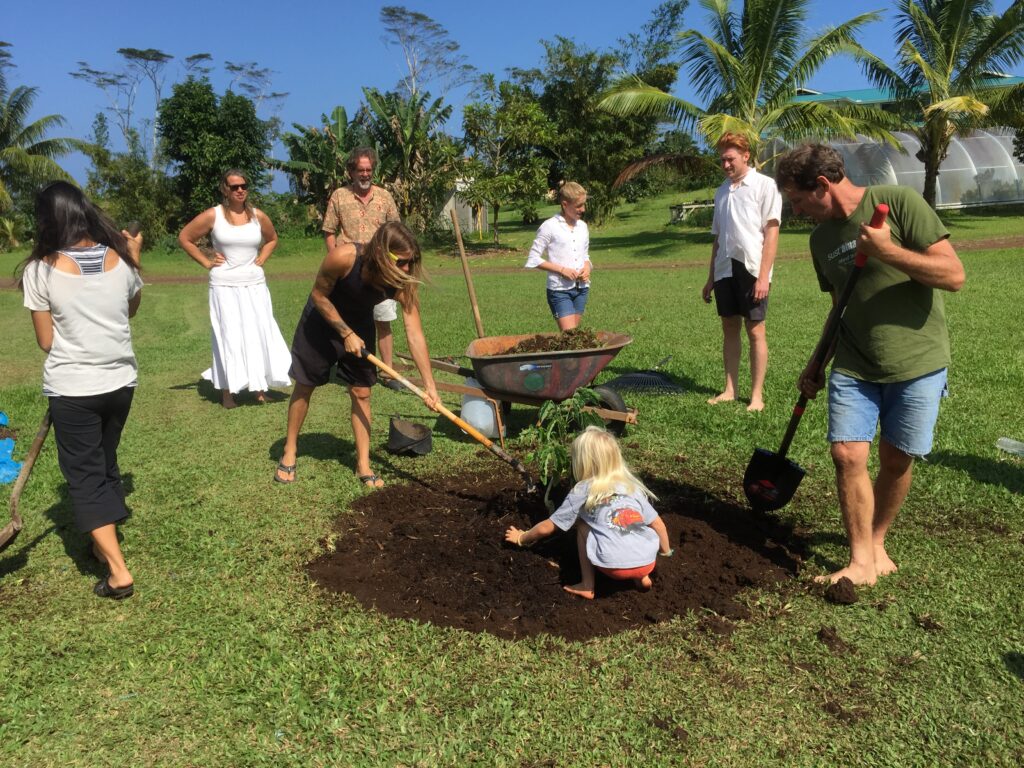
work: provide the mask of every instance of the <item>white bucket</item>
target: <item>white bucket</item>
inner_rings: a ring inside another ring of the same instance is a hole
[[[498,438],[498,422],[493,405],[485,397],[469,394],[463,394],[461,404],[461,418],[488,438]],[[472,378],[466,378],[464,384],[469,387],[480,388],[479,382]]]

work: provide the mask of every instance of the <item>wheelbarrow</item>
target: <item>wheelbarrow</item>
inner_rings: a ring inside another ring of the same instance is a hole
[[[473,368],[462,367],[447,361],[431,359],[431,368],[477,379],[481,387],[435,381],[438,390],[486,398],[494,406],[500,436],[503,410],[511,403],[538,406],[549,400],[558,402],[570,398],[580,387],[589,387],[600,372],[633,338],[624,334],[601,331],[595,333],[602,346],[583,350],[505,354],[521,341],[539,336],[558,337],[560,333],[506,335],[479,338],[470,343],[465,352]],[[594,413],[604,420],[609,431],[620,436],[628,424],[636,424],[637,409],[627,407],[620,394],[609,387],[593,387],[600,401],[600,406],[588,406],[584,409]]]

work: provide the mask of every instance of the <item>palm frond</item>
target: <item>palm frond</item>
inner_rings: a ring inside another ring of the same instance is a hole
[[[682,174],[690,172],[700,172],[708,162],[705,157],[698,155],[685,155],[678,153],[662,153],[645,157],[629,164],[621,171],[612,184],[612,189],[616,189],[622,185],[630,181],[653,167],[668,167]]]
[[[881,18],[877,12],[863,14],[823,32],[807,41],[804,52],[795,62],[787,75],[782,81],[778,90],[785,93],[794,92],[796,88],[807,82],[827,60],[839,54],[847,54],[858,60],[868,60],[872,55],[857,42],[856,35],[862,27]]]
[[[734,93],[740,86],[742,65],[736,54],[721,43],[695,30],[689,30],[680,34],[680,40],[686,42],[683,52],[683,60],[689,62],[688,68],[691,78],[691,83],[698,95],[710,99],[721,93]]]
[[[634,76],[619,81],[598,97],[598,107],[612,114],[623,116],[635,115],[642,116],[652,116],[684,126],[692,125],[694,121],[702,112],[699,107],[647,84]]]
[[[961,67],[961,74],[956,78],[957,90],[966,90],[968,77],[972,86],[983,78],[988,70],[1010,71],[1024,59],[1024,3],[1015,2],[1000,16],[991,18],[982,36],[976,39],[973,46]]]

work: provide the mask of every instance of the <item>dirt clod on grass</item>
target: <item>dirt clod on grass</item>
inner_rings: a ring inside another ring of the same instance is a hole
[[[828,647],[831,652],[836,655],[844,655],[854,650],[853,646],[841,638],[834,627],[826,626],[822,626],[817,633],[817,638]]]
[[[824,594],[825,600],[833,604],[848,605],[856,603],[858,599],[855,587],[852,581],[848,577],[843,577],[826,587]]]
[[[585,350],[599,348],[604,346],[593,331],[585,328],[578,327],[555,335],[537,335],[523,340],[502,354],[515,354]]]
[[[577,641],[670,620],[691,611],[710,611],[723,627],[750,614],[736,596],[747,587],[767,587],[795,577],[805,544],[773,519],[723,501],[709,500],[706,491],[678,483],[650,482],[659,499],[655,505],[667,527],[676,553],[671,558],[659,558],[652,591],[644,593],[598,574],[595,601],[582,600],[563,591],[563,585],[578,583],[580,576],[574,533],[558,534],[527,549],[505,544],[502,535],[510,524],[523,529],[548,516],[540,496],[525,493],[517,475],[502,468],[485,474],[417,480],[403,485],[392,485],[363,497],[339,517],[331,550],[307,566],[311,579],[326,590],[353,595],[359,602],[389,616],[514,638],[546,633]]]

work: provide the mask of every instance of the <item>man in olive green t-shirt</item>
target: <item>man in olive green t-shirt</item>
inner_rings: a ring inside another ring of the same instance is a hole
[[[847,178],[841,154],[827,145],[806,144],[791,151],[779,161],[774,178],[796,214],[804,214],[818,223],[809,240],[820,287],[831,294],[834,305],[852,269],[857,250],[869,257],[841,321],[838,341],[828,353],[834,360],[829,379],[829,439],[836,472],[839,501],[852,553],[848,566],[817,580],[833,582],[845,577],[855,584],[875,584],[877,577],[897,570],[885,547],[885,537],[911,486],[913,458],[929,453],[939,401],[944,394],[950,355],[941,291],[957,291],[964,284],[965,271],[939,218],[915,191],[900,187],[857,187]],[[812,398],[825,386],[824,377],[810,361],[797,382],[802,394]],[[871,444],[880,423],[879,473],[873,485],[867,467]],[[888,203],[891,215],[880,229],[867,226],[878,203]]]

